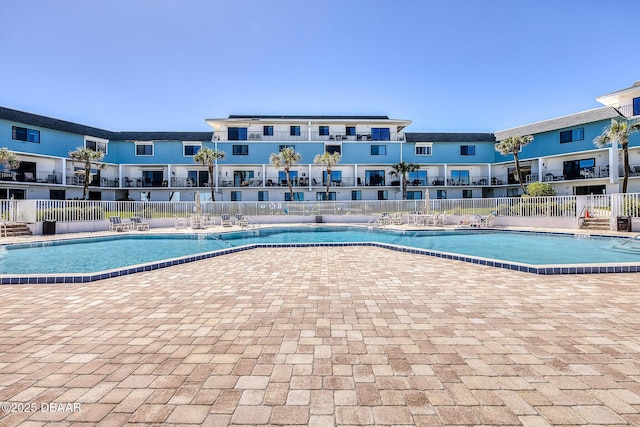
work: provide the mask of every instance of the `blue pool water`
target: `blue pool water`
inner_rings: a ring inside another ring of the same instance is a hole
[[[0,274],[35,274],[80,273],[102,271],[257,243],[371,242],[377,242],[492,259],[536,265],[620,263],[640,263],[640,247],[629,245],[619,246],[626,241],[619,238],[577,238],[577,236],[539,233],[502,232],[471,230],[429,231],[397,231],[379,230],[373,231],[357,227],[311,227],[272,228],[219,234],[155,235],[126,234],[110,237],[86,239],[74,239],[36,244],[5,245],[0,247]]]

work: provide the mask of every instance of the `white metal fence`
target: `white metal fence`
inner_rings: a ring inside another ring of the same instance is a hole
[[[584,214],[582,206],[586,206],[592,216],[611,217],[617,215],[627,215],[640,218],[640,193],[627,194],[576,196],[489,198],[463,199],[442,199],[430,200],[428,208],[423,200],[363,201],[316,201],[294,202],[202,202],[199,209],[205,214],[218,215],[225,213],[231,214],[258,215],[374,215],[386,212],[445,212],[452,215],[489,215],[516,217],[550,217],[575,218]],[[198,207],[196,202],[141,202],[60,200],[28,200],[18,201],[2,200],[0,204],[0,218],[4,221],[25,221],[14,212],[35,211],[31,221],[60,221],[65,222],[106,220],[111,216],[129,217],[138,216],[149,219],[160,218],[187,217],[195,213]],[[585,204],[579,197],[587,198]]]

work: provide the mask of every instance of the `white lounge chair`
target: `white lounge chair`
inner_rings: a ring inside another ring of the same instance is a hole
[[[149,223],[142,220],[142,218],[137,216],[134,216],[130,218],[131,223],[129,228],[134,229],[140,231],[145,230],[149,230]]]
[[[494,220],[495,216],[492,214],[481,218],[481,224],[480,226],[485,228],[494,226]]]
[[[248,221],[244,216],[243,214],[236,214],[235,217],[235,224],[241,227],[245,227],[248,225]]]
[[[123,223],[121,218],[118,216],[113,216],[109,218],[109,230],[112,231],[128,231],[129,229],[129,225],[125,223]]]
[[[232,222],[229,214],[222,214],[221,217],[221,225],[224,227],[228,227],[232,226]]]
[[[189,227],[188,226],[189,224],[189,219],[187,218],[177,217],[176,215],[175,220],[175,227],[176,229]]]

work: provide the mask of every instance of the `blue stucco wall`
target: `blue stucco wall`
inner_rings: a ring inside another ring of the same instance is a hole
[[[21,124],[4,120],[0,120],[0,147],[5,147],[12,151],[63,157],[67,157],[69,151],[73,151],[80,146],[84,146],[84,136],[66,133],[58,131]],[[40,131],[40,143],[12,140],[12,126],[17,126]]]

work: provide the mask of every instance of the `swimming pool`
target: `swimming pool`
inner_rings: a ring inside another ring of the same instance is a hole
[[[299,226],[266,228],[237,232],[200,234],[125,234],[100,238],[77,239],[0,246],[0,278],[2,284],[21,283],[81,282],[144,271],[259,247],[315,245],[371,245],[409,252],[442,257],[498,267],[543,274],[607,272],[640,272],[640,244],[621,238],[609,238],[602,236],[585,236],[569,234],[456,229],[433,231],[409,231],[373,230],[360,227],[334,226]]]

